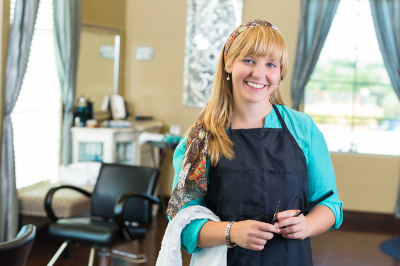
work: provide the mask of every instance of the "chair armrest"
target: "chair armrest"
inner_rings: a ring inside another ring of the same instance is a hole
[[[78,187],[67,185],[59,185],[61,186],[57,186],[50,189],[46,195],[44,203],[45,210],[49,219],[52,221],[50,222],[56,222],[58,219],[55,215],[53,210],[51,206],[53,196],[57,190],[61,189],[65,189],[65,188],[74,190],[83,194],[88,197],[91,197],[91,193],[87,192],[87,191],[82,189]]]
[[[135,239],[131,234],[128,228],[125,224],[125,220],[123,214],[125,206],[126,203],[128,199],[137,197],[148,200],[152,203],[157,203],[157,205],[160,201],[159,199],[147,193],[131,192],[130,193],[126,193],[119,197],[116,202],[114,209],[114,211],[115,219],[120,229],[123,233],[123,234],[126,239],[131,241]]]

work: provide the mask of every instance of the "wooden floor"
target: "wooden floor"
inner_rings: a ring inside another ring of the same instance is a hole
[[[393,235],[389,233],[359,232],[350,230],[341,229],[329,231],[317,237],[313,237],[311,241],[312,245],[314,266],[344,266],[351,266],[371,265],[387,266],[398,265],[396,261],[379,250],[380,243],[393,237]],[[148,257],[148,261],[140,265],[147,266],[154,266],[156,261],[165,227],[165,221],[160,213],[154,221],[145,241],[144,246],[144,250]],[[38,266],[47,265],[53,255],[61,244],[61,242],[41,239],[37,239],[37,242],[32,249],[26,266]],[[69,251],[69,257],[67,260],[61,255],[55,265],[62,266],[80,266],[87,265],[90,251],[90,245],[82,245],[72,244]],[[114,247],[117,249],[134,253],[138,248],[138,243],[119,243]],[[136,264],[115,260],[110,265],[127,266]],[[190,255],[183,250],[183,255],[184,265],[189,265]],[[103,265],[104,261],[99,258],[95,265]]]

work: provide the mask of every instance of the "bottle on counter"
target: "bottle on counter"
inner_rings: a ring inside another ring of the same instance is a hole
[[[82,96],[78,99],[77,100],[76,107],[77,117],[79,117],[79,124],[81,127],[85,127],[87,119],[88,119],[88,107],[86,98],[83,96]]]

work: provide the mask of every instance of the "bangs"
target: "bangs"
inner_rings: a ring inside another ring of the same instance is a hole
[[[285,56],[286,52],[286,48],[285,43],[281,34],[277,32],[273,29],[266,27],[257,26],[252,28],[248,29],[238,36],[237,41],[237,47],[236,51],[240,51],[237,56],[237,60],[246,56],[253,56],[257,57],[262,56],[268,56],[271,60],[280,62],[282,66],[282,60]]]

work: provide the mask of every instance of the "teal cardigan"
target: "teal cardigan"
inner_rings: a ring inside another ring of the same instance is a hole
[[[307,169],[309,174],[308,193],[308,201],[311,202],[330,190],[334,190],[334,195],[321,203],[331,209],[335,216],[335,223],[331,229],[336,229],[341,225],[343,218],[342,203],[339,199],[337,191],[334,172],[329,152],[323,135],[309,116],[303,113],[295,111],[283,105],[276,105],[284,120],[289,130],[302,150],[306,158]],[[198,219],[193,221],[185,227],[181,235],[181,240],[182,246],[187,252],[192,253],[200,250],[197,246],[197,240],[199,232],[207,219]],[[174,170],[175,170],[173,185],[173,190],[178,182],[183,160],[187,138],[185,138],[179,144],[174,152],[173,161]],[[265,119],[264,128],[282,128],[274,109]],[[205,206],[205,201],[203,196],[186,204],[183,208],[193,205],[200,205]],[[207,180],[210,163],[207,157]]]

